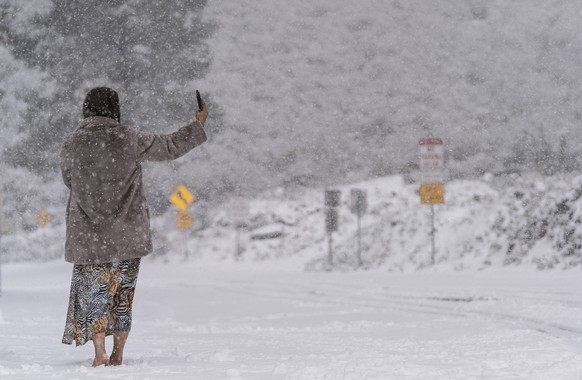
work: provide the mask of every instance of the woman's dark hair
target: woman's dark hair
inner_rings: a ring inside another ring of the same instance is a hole
[[[98,87],[90,90],[85,99],[83,105],[83,117],[85,118],[93,116],[102,116],[111,118],[120,122],[120,113],[119,98],[117,92],[107,87]]]

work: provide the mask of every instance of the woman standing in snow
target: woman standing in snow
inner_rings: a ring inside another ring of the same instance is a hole
[[[196,121],[169,135],[148,134],[121,124],[118,94],[110,88],[100,87],[90,90],[83,104],[83,119],[76,130],[66,137],[61,150],[61,169],[64,183],[71,190],[67,210],[67,226],[65,260],[74,264],[70,297],[63,343],[81,345],[92,339],[95,351],[93,366],[122,364],[124,346],[131,327],[132,318],[131,314],[133,297],[141,258],[152,251],[149,211],[144,192],[141,163],[145,161],[160,161],[177,159],[207,140],[204,128],[208,113],[203,101],[203,111],[196,111]],[[108,358],[105,348],[105,336],[112,334],[114,341],[112,353]]]

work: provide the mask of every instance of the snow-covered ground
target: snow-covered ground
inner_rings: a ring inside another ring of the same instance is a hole
[[[61,261],[41,263],[14,263],[3,266],[3,291],[0,300],[0,378],[5,379],[283,379],[444,379],[580,379],[582,375],[582,294],[578,270],[541,272],[515,269],[493,269],[481,272],[424,271],[416,273],[389,273],[382,270],[335,273],[331,272],[304,272],[302,260],[290,259],[257,263],[199,260],[182,261],[180,255],[174,254],[174,259],[166,263],[150,259],[143,260],[135,301],[133,330],[126,348],[125,365],[113,368],[91,368],[92,345],[76,348],[60,344],[66,309],[71,266]]]

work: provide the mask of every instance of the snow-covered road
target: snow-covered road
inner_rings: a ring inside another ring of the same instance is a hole
[[[76,348],[60,344],[67,302],[71,265],[60,262],[5,265],[2,272],[3,292],[0,298],[0,379],[20,379],[307,379],[582,379],[582,294],[579,271],[538,272],[515,270],[461,273],[427,271],[411,274],[396,274],[378,271],[347,273],[304,273],[293,263],[173,262],[165,263],[144,259],[136,292],[133,329],[126,348],[125,365],[114,368],[91,368],[92,346]]]

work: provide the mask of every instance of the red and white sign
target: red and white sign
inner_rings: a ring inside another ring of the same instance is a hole
[[[444,146],[443,141],[439,138],[424,138],[419,140],[420,156],[420,162],[421,180],[423,184],[431,184],[444,183]]]
[[[228,209],[228,214],[231,220],[236,224],[243,224],[247,222],[250,216],[249,203],[245,198],[238,197],[230,198]]]
[[[443,141],[439,138],[425,138],[419,140],[420,154],[420,167],[421,171],[440,170],[444,170],[444,148]]]

